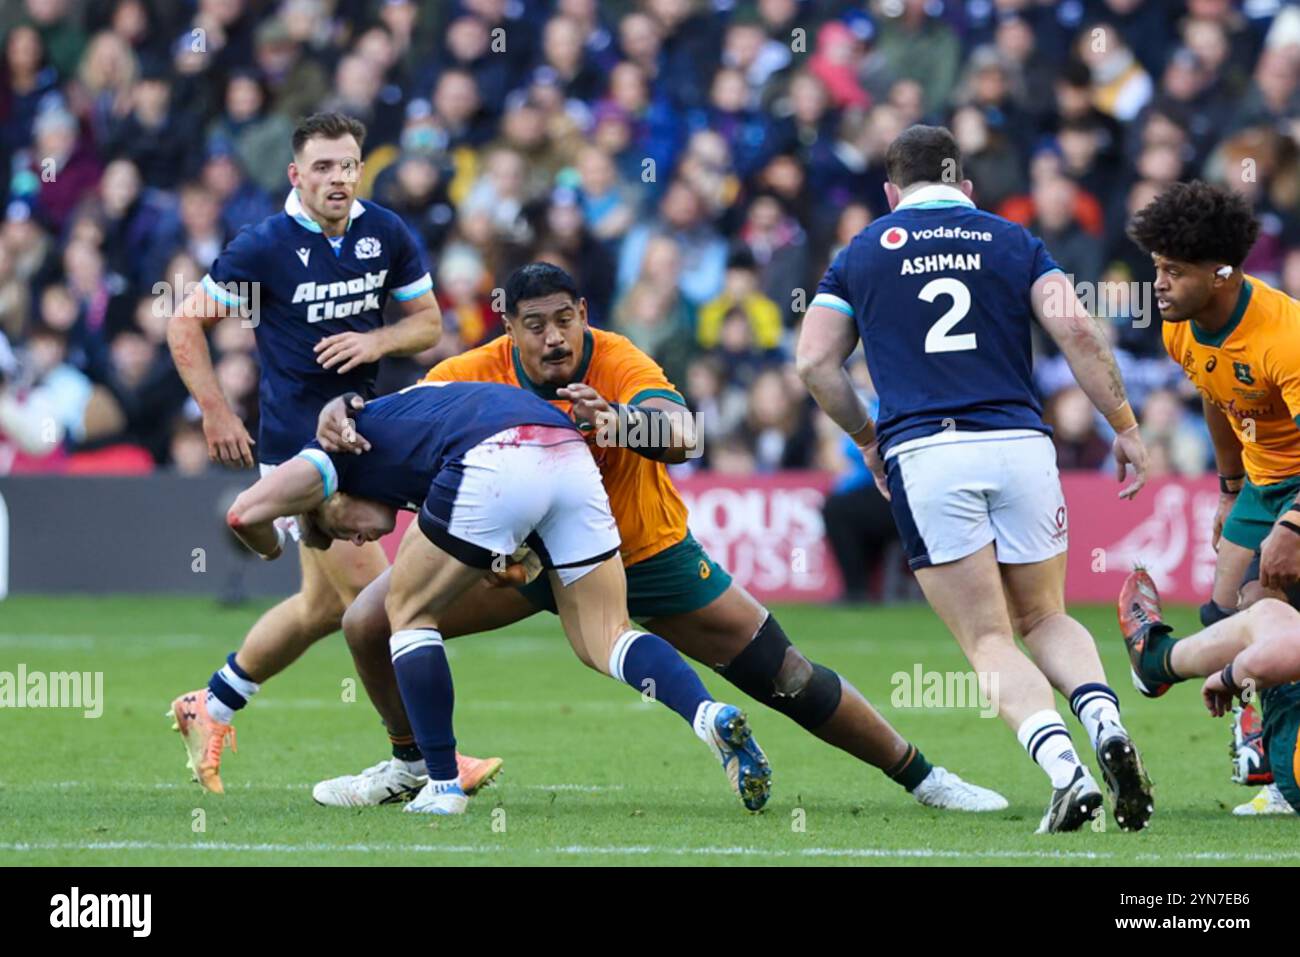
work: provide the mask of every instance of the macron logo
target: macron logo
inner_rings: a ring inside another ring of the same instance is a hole
[[[906,231],[898,227],[892,227],[882,233],[880,242],[883,248],[890,250],[896,250],[902,247],[907,242],[908,236]]]
[[[69,894],[57,894],[51,898],[50,926],[57,928],[131,928],[134,937],[149,937],[151,930],[151,894],[81,894],[75,885]]]
[[[296,250],[297,255],[304,267],[308,267],[310,252],[310,248],[300,248]]]

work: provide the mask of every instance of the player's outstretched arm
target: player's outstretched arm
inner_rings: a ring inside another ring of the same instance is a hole
[[[697,447],[698,438],[694,417],[683,405],[661,397],[650,397],[635,405],[611,403],[590,386],[583,383],[573,383],[556,391],[558,396],[571,402],[573,419],[590,424],[598,432],[597,443],[621,444],[645,458],[667,464],[678,464],[685,461]]]
[[[844,365],[858,344],[857,330],[853,318],[826,306],[812,305],[805,314],[796,350],[796,366],[799,376],[817,403],[840,428],[847,432],[861,451],[883,496],[889,498],[883,463],[876,450],[875,426],[866,407],[853,385]]]
[[[1103,330],[1080,302],[1069,279],[1058,270],[1042,275],[1031,288],[1031,302],[1035,315],[1065,356],[1077,382],[1097,410],[1103,413],[1116,433],[1114,449],[1120,483],[1125,480],[1126,466],[1132,466],[1136,476],[1134,481],[1120,492],[1122,498],[1133,498],[1145,483],[1148,469],[1147,454],[1115,360]]]
[[[296,457],[280,465],[239,495],[228,511],[227,522],[232,531],[252,550],[268,560],[280,557],[284,544],[284,532],[274,524],[276,519],[301,514],[316,508],[326,497],[321,469],[306,458]]]
[[[648,443],[648,451],[641,452],[646,457],[669,464],[679,464],[685,462],[698,449],[699,437],[694,417],[689,409],[668,399],[652,396],[632,408],[648,412],[651,416],[662,415],[660,421],[667,424],[667,428],[650,429],[653,437],[665,436],[661,451],[654,440]]]
[[[221,315],[219,304],[199,286],[185,299],[180,312],[170,318],[166,330],[168,345],[176,368],[187,389],[200,408],[203,418],[203,426],[210,459],[232,468],[251,468],[255,464],[252,448],[254,441],[227,401],[219,385],[206,340],[206,329],[215,323]]]
[[[341,375],[358,366],[375,362],[385,356],[408,356],[430,349],[439,342],[442,332],[442,317],[435,298],[430,291],[410,300],[395,302],[403,317],[396,322],[367,332],[346,332],[323,338],[315,347],[317,362],[326,369],[336,368]]]

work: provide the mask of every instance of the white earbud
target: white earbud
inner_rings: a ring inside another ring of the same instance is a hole
[[[1233,271],[1233,267],[1225,265],[1220,267],[1216,271],[1216,275],[1225,278],[1230,277]]]

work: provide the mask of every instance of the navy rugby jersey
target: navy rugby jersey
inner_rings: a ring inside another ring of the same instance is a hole
[[[498,383],[470,382],[420,383],[373,401],[354,414],[356,431],[371,444],[370,450],[359,455],[347,453],[325,454],[314,438],[303,451],[322,471],[327,496],[336,490],[402,508],[417,509],[425,499],[436,474],[489,437],[510,428],[527,425],[555,426],[572,431],[574,441],[584,441],[574,422],[550,403],[521,388]]]
[[[960,190],[943,184],[919,188],[893,211],[865,228],[836,256],[819,285],[813,304],[835,309],[855,320],[880,405],[877,427],[882,454],[895,444],[947,430],[1029,429],[1048,432],[1031,378],[1031,287],[1042,275],[1059,268],[1040,239],[1019,225],[976,208]]]
[[[244,229],[228,244],[203,280],[204,292],[227,307],[249,307],[251,292],[246,283],[258,282],[258,311],[254,319],[260,371],[259,395],[260,425],[255,457],[264,464],[275,465],[294,455],[314,434],[318,412],[328,400],[348,390],[371,397],[378,364],[361,365],[344,375],[316,364],[315,344],[329,336],[349,331],[366,332],[381,327],[388,297],[405,302],[432,290],[432,283],[413,238],[401,220],[389,210],[367,201],[354,200],[347,229],[340,240],[332,241],[303,210],[296,189],[290,192],[283,211]]]

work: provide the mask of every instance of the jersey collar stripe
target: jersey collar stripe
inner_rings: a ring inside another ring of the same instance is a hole
[[[828,293],[818,293],[814,298],[811,305],[826,307],[841,313],[851,318],[855,317],[852,306],[848,302],[841,298]]]
[[[943,201],[933,201],[913,204],[909,204],[905,207],[899,207],[914,210],[947,209],[964,207],[969,208],[973,208],[973,204],[967,203],[961,203],[954,200],[945,200]]]
[[[323,232],[320,226],[306,214],[299,197],[297,187],[289,192],[284,205],[284,212],[292,218],[304,228],[312,232],[319,233]],[[350,229],[350,223],[364,213],[365,209],[359,200],[354,199],[349,214],[350,218],[346,229]]]
[[[336,468],[327,454],[318,449],[305,449],[298,453],[298,457],[305,459],[314,465],[320,474],[324,492],[324,498],[329,498],[338,488],[338,480]]]
[[[418,297],[432,290],[432,279],[427,273],[418,279],[408,284],[390,291],[390,296],[397,301],[407,301]]]
[[[899,202],[894,211],[910,208],[944,208],[956,205],[974,208],[974,204],[960,189],[944,184],[931,184],[918,189]]]
[[[1217,332],[1212,334],[1205,332],[1193,321],[1190,326],[1194,338],[1201,345],[1217,348],[1222,346],[1227,339],[1237,327],[1244,316],[1250,301],[1253,288],[1249,280],[1244,280],[1234,310],[1226,324]]]
[[[243,297],[229,292],[214,280],[206,273],[201,281],[202,288],[207,295],[222,305],[227,306],[237,306],[243,304]]]

